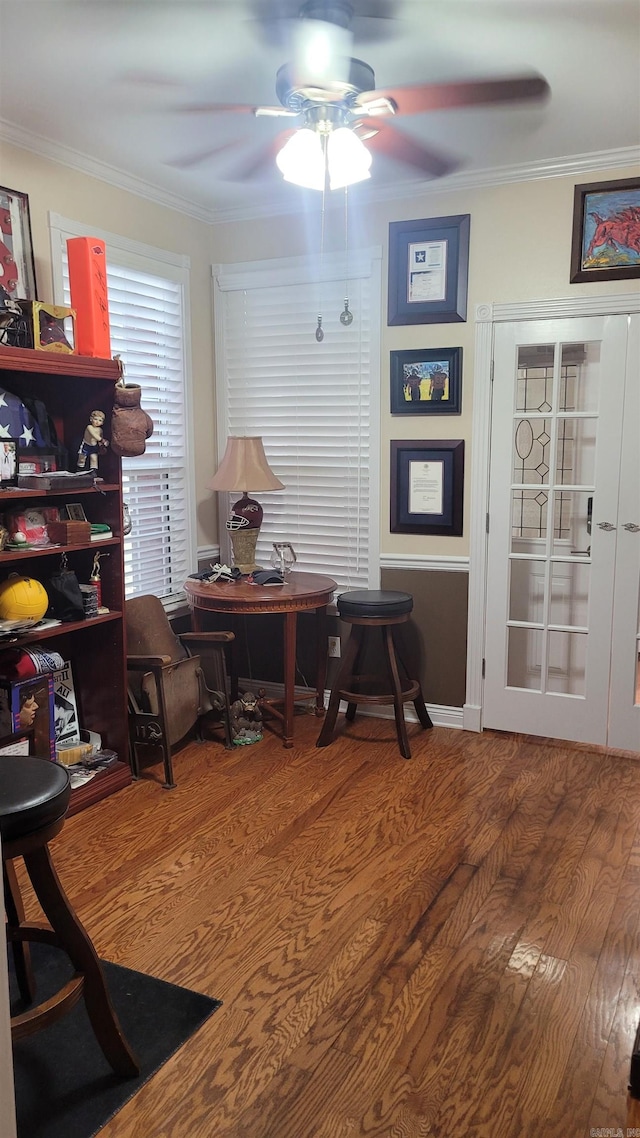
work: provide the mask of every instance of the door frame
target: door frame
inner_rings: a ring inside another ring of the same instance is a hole
[[[531,321],[592,316],[621,315],[640,313],[640,295],[636,293],[620,293],[611,295],[589,295],[509,303],[484,303],[476,305],[471,460],[471,467],[466,476],[471,479],[470,536],[466,693],[463,711],[463,729],[475,731],[482,731],[483,693],[483,667],[486,611],[489,480],[492,400],[492,384],[494,329],[497,323]]]

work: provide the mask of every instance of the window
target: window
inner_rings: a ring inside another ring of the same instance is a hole
[[[70,303],[65,240],[73,236],[98,236],[106,242],[108,289],[112,353],[120,355],[125,365],[125,382],[141,384],[142,404],[154,422],[153,435],[147,440],[145,455],[123,461],[123,492],[133,527],[124,544],[126,596],[152,593],[163,599],[167,607],[180,599],[183,583],[197,561],[191,525],[194,480],[187,441],[191,434],[187,340],[188,314],[188,259],[82,226],[53,215],[51,219],[55,291],[60,303]]]
[[[345,292],[345,257],[324,256],[322,270],[305,258],[215,267],[216,363],[219,455],[228,436],[261,435],[269,463],[286,490],[259,495],[265,513],[256,555],[260,563],[269,564],[273,541],[291,541],[297,554],[297,569],[329,574],[342,588],[378,587],[378,474],[380,249],[349,254],[347,287]],[[349,327],[339,323],[347,294],[354,319]],[[323,314],[324,339],[319,343],[314,336],[319,313]]]

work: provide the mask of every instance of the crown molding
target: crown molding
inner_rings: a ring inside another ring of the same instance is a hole
[[[0,140],[54,162],[72,169],[130,193],[203,222],[211,224],[214,219],[212,210],[168,191],[115,167],[59,143],[55,143],[35,133],[20,128],[0,118]]]
[[[286,197],[250,206],[227,209],[210,208],[168,191],[115,167],[0,118],[0,140],[92,177],[130,193],[208,224],[265,219],[303,211],[312,192],[287,193]],[[439,194],[556,177],[579,177],[596,172],[627,168],[640,163],[640,146],[629,147],[541,160],[534,162],[455,173],[444,178],[430,181],[415,180],[378,188],[369,185],[357,187],[361,204],[401,201],[435,193]]]

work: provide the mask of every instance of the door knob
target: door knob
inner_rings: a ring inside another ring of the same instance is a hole
[[[597,523],[598,528],[607,532],[614,531],[617,527],[607,521]]]
[[[640,532],[640,525],[630,522],[624,524],[622,528],[629,532]]]

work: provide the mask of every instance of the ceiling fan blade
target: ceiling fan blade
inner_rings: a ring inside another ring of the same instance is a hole
[[[376,120],[376,134],[363,140],[367,148],[415,168],[433,178],[444,177],[458,167],[460,163],[454,158],[426,147],[398,131],[391,125]]]
[[[232,181],[245,181],[254,178],[259,178],[270,171],[276,172],[275,160],[278,153],[295,131],[290,129],[279,132],[276,136],[258,150],[253,152],[246,160],[238,164],[231,170],[220,176]]]
[[[390,99],[397,105],[397,114],[406,115],[441,109],[500,103],[521,100],[541,99],[549,93],[550,87],[542,76],[531,75],[505,79],[466,81],[438,84],[428,84],[394,88],[377,89],[373,91],[362,92],[355,101],[364,108],[371,102],[384,98]]]
[[[258,105],[244,104],[195,103],[192,104],[184,104],[173,108],[176,112],[183,113],[203,114],[218,113],[246,113],[255,115]],[[284,108],[274,108],[267,109],[274,112],[284,110]]]
[[[187,155],[183,157],[168,160],[165,164],[178,169],[187,169],[197,165],[204,161],[227,151],[235,149],[243,144],[241,140],[236,139],[234,140]]]

